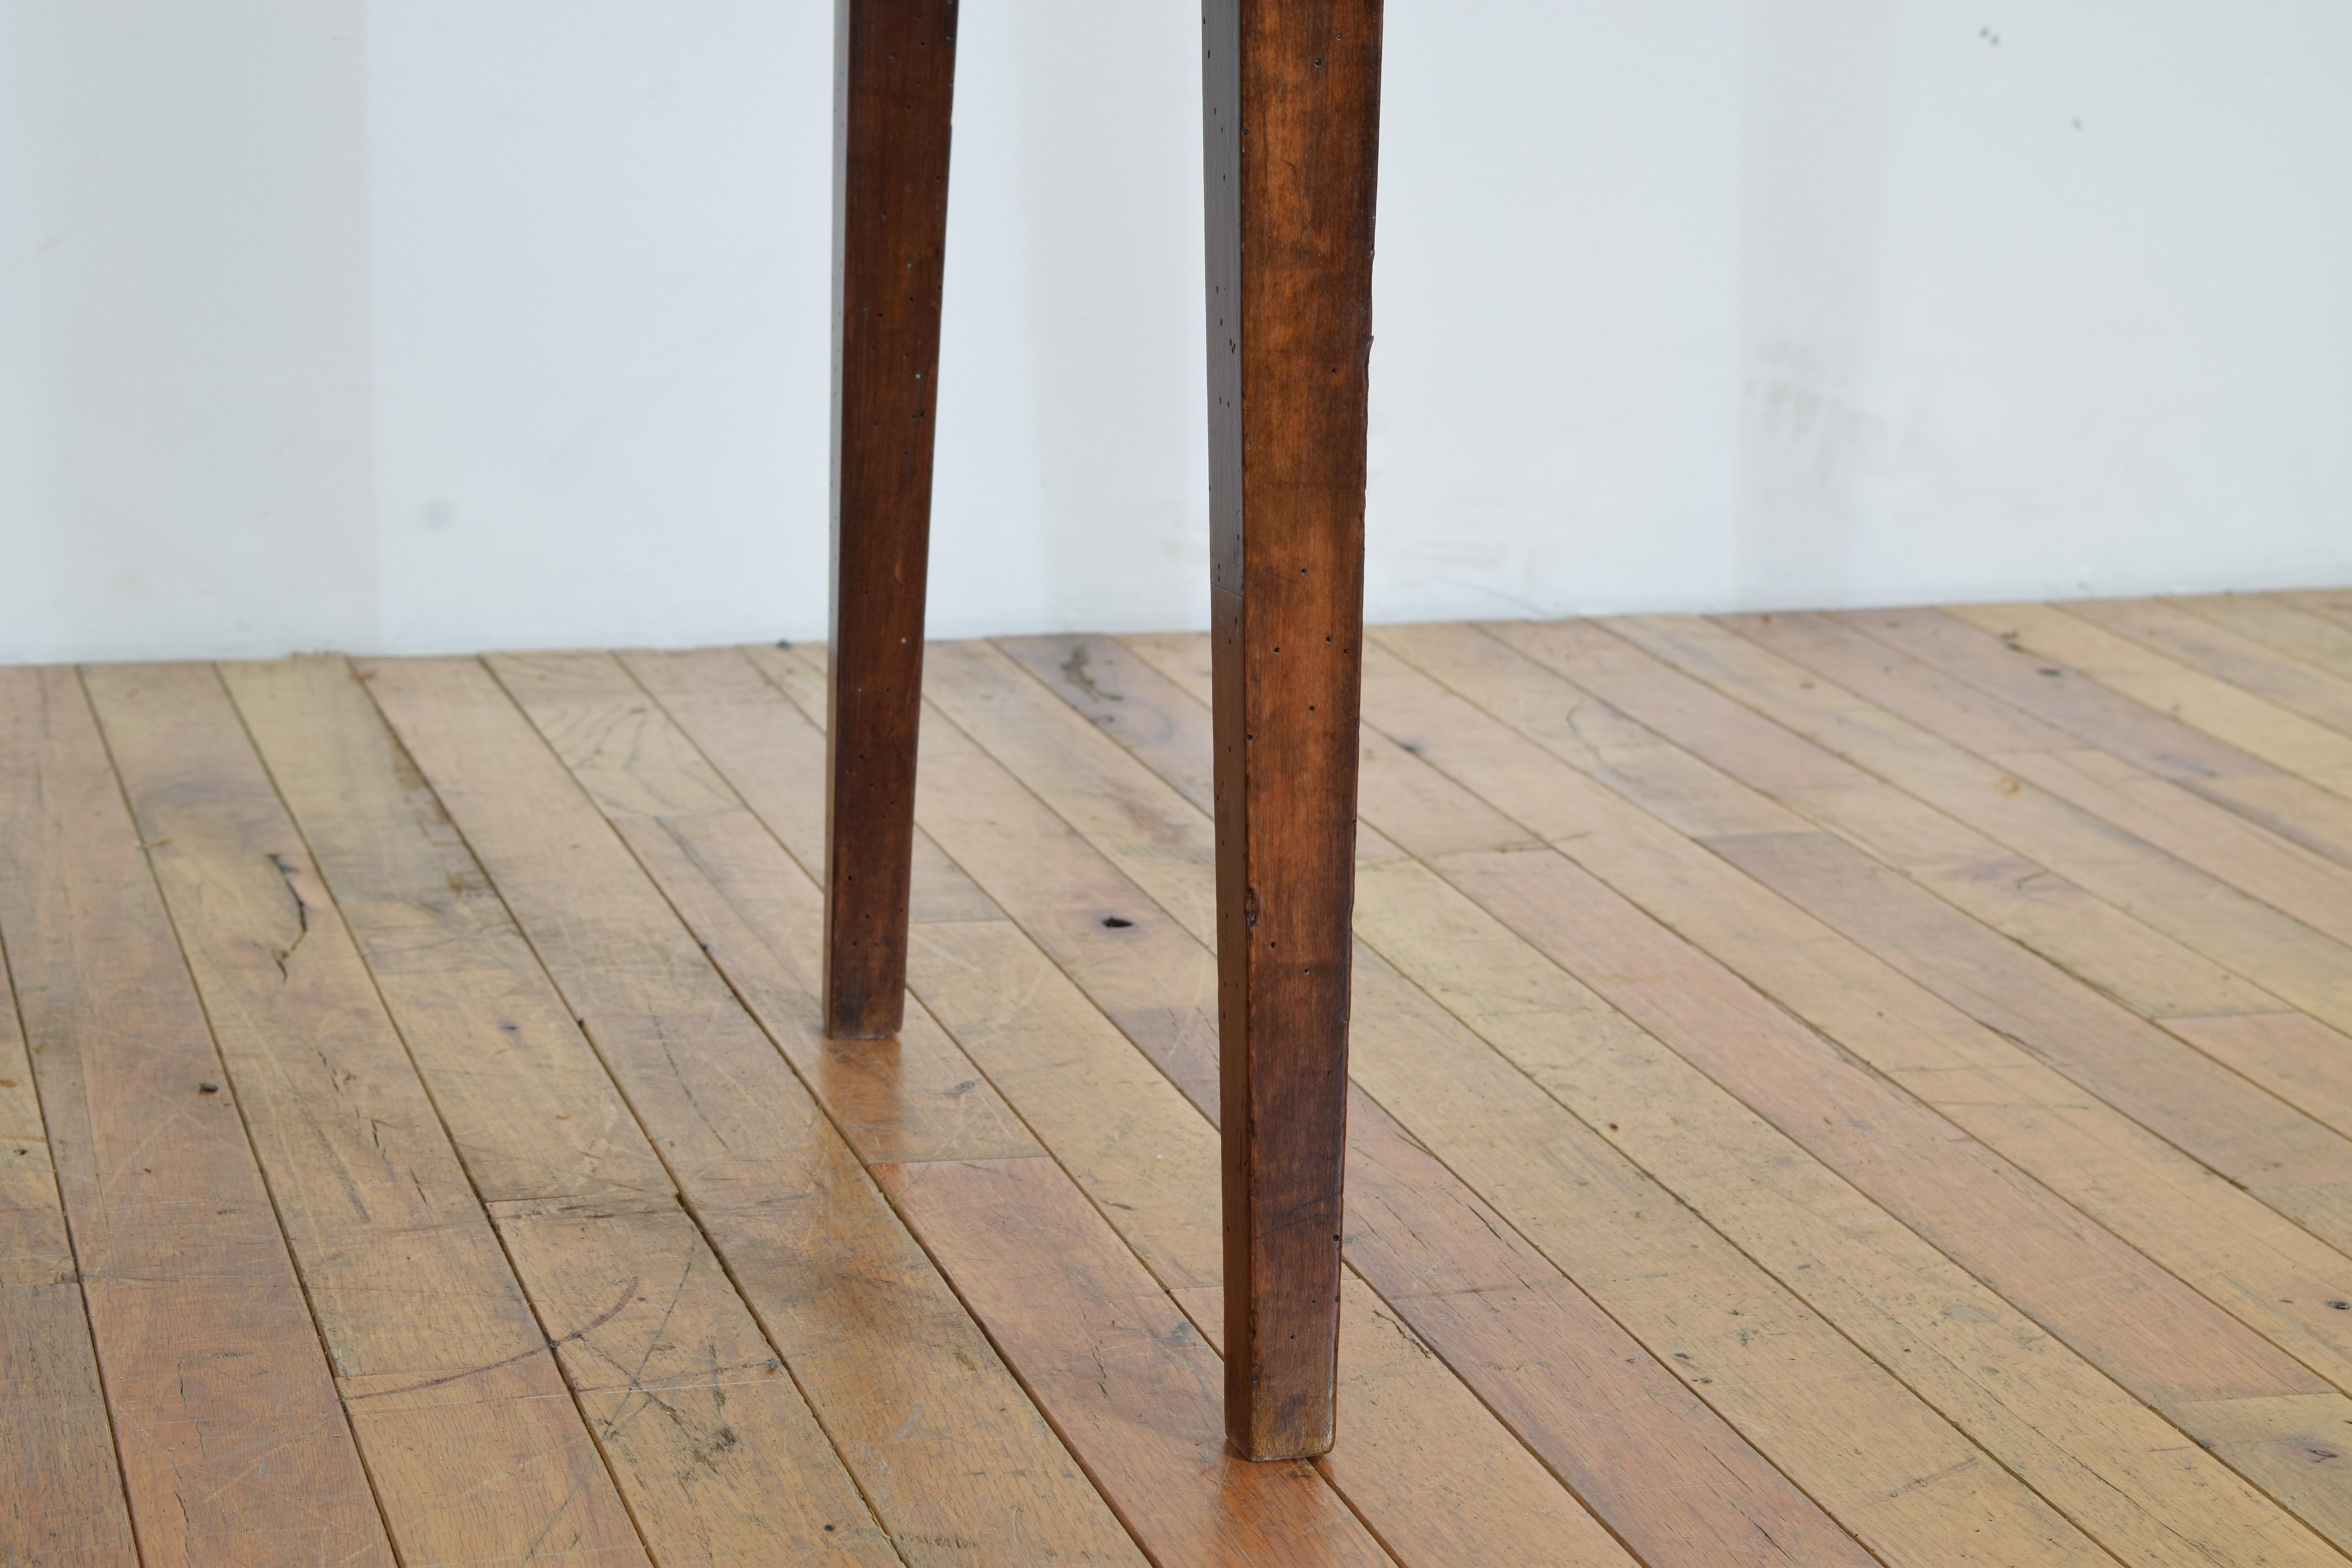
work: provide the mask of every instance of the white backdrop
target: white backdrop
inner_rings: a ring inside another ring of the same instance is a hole
[[[1370,609],[1376,618],[1878,603],[2352,583],[2352,8],[2330,0],[1390,0],[1371,447]],[[824,633],[831,0],[0,0],[0,660],[704,641]],[[963,0],[940,430],[931,623],[940,634],[1202,625],[1206,608],[1196,7],[1169,0]]]

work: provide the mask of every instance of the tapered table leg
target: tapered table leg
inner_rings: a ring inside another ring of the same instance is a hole
[[[824,1001],[826,1033],[834,1038],[882,1038],[898,1033],[903,1016],[915,779],[952,91],[956,0],[836,0],[835,174],[836,289],[832,611]]]
[[[1381,14],[1381,0],[1207,0],[1204,28],[1216,826],[1228,1436],[1239,1453],[1262,1460],[1320,1454],[1333,1442],[1360,689],[1367,395]]]

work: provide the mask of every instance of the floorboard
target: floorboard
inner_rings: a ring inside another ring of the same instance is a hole
[[[1697,621],[1643,618],[1611,624],[1614,631],[1783,726],[1963,822],[2023,858],[2069,881],[2227,968],[2278,1001],[2340,1027],[2352,1024],[2352,952],[2301,921],[2061,796],[2032,778],[2034,755],[2077,750],[2082,744],[1933,668],[1893,652],[1832,618],[1780,616],[1731,621],[1726,627]],[[1955,629],[1999,647],[1969,628]],[[2250,996],[2239,1010],[2263,1008]]]
[[[720,1564],[824,1548],[857,1563],[898,1561],[811,1412],[689,1216],[678,1207],[660,1160],[499,900],[343,661],[309,659],[226,667],[226,682],[444,1117],[568,1385],[656,1562]]]
[[[2322,1303],[2352,1284],[2352,1260],[2280,1219],[2285,1210],[2338,1247],[2352,1239],[2352,1143],[2312,1121],[2044,967],[1940,901],[1895,878],[1879,879],[1861,853],[1796,821],[1754,832],[1755,796],[1735,803],[1750,810],[1707,812],[1680,790],[1675,804],[1690,838],[1589,794],[1579,799],[1566,762],[1436,683],[1433,675],[1484,691],[1475,666],[1448,655],[1449,641],[1406,634],[1396,640],[1419,654],[1431,673],[1412,669],[1383,646],[1368,668],[1369,705],[1392,736],[1444,736],[1420,743],[1423,760],[1543,832],[1545,838],[1907,1089],[2341,1386],[2352,1385],[2352,1335]],[[2202,1170],[2108,1105],[2080,1093],[2132,1089],[2132,1108],[2188,1141],[2209,1163]],[[1633,764],[1576,770],[1629,805],[1644,805],[1652,793]],[[2223,1100],[2192,1120],[2188,1105],[2214,1095]],[[2267,1210],[2242,1189],[2271,1196]]]
[[[2174,1461],[2183,1447],[2179,1431],[2148,1416],[2131,1394],[2057,1348],[2001,1298],[1969,1280],[1966,1298],[1921,1298],[1922,1278],[1949,1292],[1967,1277],[1764,1123],[1415,861],[1366,866],[1360,885],[1359,926],[1373,943],[1615,1145],[1652,1154],[1643,1163],[1750,1257],[1777,1265],[1781,1279],[2019,1473],[2026,1474],[2130,1560],[2197,1556],[2215,1536],[2261,1552],[2277,1521],[2244,1484],[2199,1457],[2201,1476],[2185,1488]],[[1504,1136],[1526,1117],[1507,1110],[1508,1089],[1489,1073],[1460,1111],[1471,1151],[1493,1150],[1495,1189],[1528,1186],[1527,1169],[1558,1132]],[[1370,1038],[1359,1028],[1357,1077],[1395,1082],[1393,1061],[1418,1069],[1396,1097],[1425,1142],[1449,1151],[1419,1116],[1475,1067],[1465,1057],[1434,1068],[1431,1030],[1412,1052],[1368,1060]],[[1469,826],[1483,817],[1488,836],[1512,837],[1510,826],[1457,786],[1436,789],[1424,773],[1411,814],[1447,846],[1475,842]],[[1152,692],[1097,640],[1092,679],[1147,715],[1128,732],[1172,737],[1184,727],[1169,691]],[[1588,1162],[1571,1166],[1545,1242],[1594,1255]],[[1137,638],[1150,661],[1197,688],[1203,674],[1185,644]],[[1644,1236],[1617,1267],[1639,1277],[1643,1259],[1700,1245],[1686,1233]],[[1372,776],[1419,762],[1400,746],[1367,762],[1367,810],[1375,799]],[[1660,1206],[1632,1186],[1621,1208],[1654,1228]],[[1736,1273],[1710,1294],[1738,1300]],[[1759,1192],[1784,1191],[1778,1211]],[[1453,826],[1435,816],[1450,797]],[[1159,755],[1159,740],[1137,751]]]
[[[2267,700],[2325,725],[2339,738],[2352,738],[2352,681],[2314,668],[2293,656],[2176,605],[2158,600],[2088,601],[2069,612],[2202,672],[2217,682]]]
[[[2023,647],[1937,610],[1849,612],[1836,618],[1864,637],[1902,652],[2153,774],[2172,779],[2345,863],[2352,863],[2352,802],[2315,782],[2095,681],[2085,673],[2032,656]]]
[[[649,1561],[579,1412],[571,1403],[514,1274],[348,932],[213,668],[185,664],[94,667],[86,682],[208,1016],[394,1542],[404,1562],[442,1563],[542,1555],[560,1563],[631,1568]],[[482,1495],[494,1487],[496,1499],[455,1511],[442,1505],[453,1491]]]
[[[131,1565],[136,1555],[84,1300],[5,962],[0,962],[0,1428],[13,1437],[0,1451],[0,1563]]]
[[[2270,599],[2307,612],[2331,621],[2348,629],[2352,629],[2352,591],[2335,589],[2279,591],[2268,595]]]
[[[2270,1187],[2300,1147],[2325,1164],[2352,1152],[2273,1097],[2143,1022],[2280,1006],[2225,970],[2069,883],[1591,626],[1561,623],[1496,628],[1497,637],[1556,679],[1544,679],[1483,637],[1448,626],[1400,632],[1393,645],[1552,752],[1575,762],[1884,959],[2243,1186]],[[1762,824],[1717,809],[1731,781],[1718,765],[1802,819]],[[1642,744],[1622,733],[1635,720],[1677,748]],[[1837,835],[1842,844],[1795,830],[1810,825]],[[2273,1195],[2291,1213],[2297,1202],[2292,1192]]]
[[[145,1568],[296,1568],[322,1561],[392,1568],[395,1559],[324,1348],[230,1082],[146,858],[157,846],[137,835],[77,673],[68,668],[0,669],[0,922],[121,1463],[121,1481]]]
[[[2352,738],[2257,694],[2270,670],[2258,659],[2234,682],[2217,678],[2144,641],[2057,606],[2032,605],[1979,605],[1955,607],[1946,613],[2030,658],[2051,660],[2095,682],[2098,686],[2336,794],[2352,797]],[[2298,690],[2312,698],[2322,682],[2297,682]]]
[[[2248,637],[2341,679],[2352,680],[2352,625],[2340,624],[2324,613],[2302,605],[2284,596],[2220,595],[2164,601],[2168,605]]]
[[[928,649],[906,1028],[892,1041],[829,1043],[820,1026],[825,652],[802,646],[0,670],[0,1561],[200,1568],[565,1560],[683,1568],[794,1563],[1797,1564],[2315,1565],[2352,1552],[2352,595],[2341,592],[2037,605],[1371,628],[1366,654],[1338,1447],[1317,1461],[1252,1467],[1223,1447],[1208,646],[1197,634],[1020,637]]]
[[[1920,1550],[1949,1552],[1949,1531],[1918,1528],[1927,1515],[1950,1506],[1935,1488],[1910,1487],[1924,1476],[1953,1471],[1997,1526],[1987,1531],[2022,1560],[2063,1560],[2073,1531],[2062,1527],[2039,1536],[2030,1503],[2021,1517],[2004,1515],[2001,1482],[1974,1486],[1969,1452],[1943,1423],[1911,1401],[1835,1336],[1803,1320],[1763,1346],[1739,1332],[1772,1321],[1772,1301],[1748,1301],[1716,1320],[1741,1372],[1712,1361],[1705,1373],[1686,1364],[1700,1351],[1725,1352],[1693,1322],[1693,1300],[1680,1295],[1635,1296],[1652,1284],[1658,1237],[1629,1236],[1615,1240],[1609,1290],[1581,1268],[1573,1271],[1613,1317],[1646,1341],[1656,1356],[1692,1386],[1707,1378],[1706,1400],[1744,1431],[1798,1435],[1793,1448],[1768,1449],[1776,1462],[1885,1557],[1908,1561]],[[1170,845],[1200,834],[1207,819],[1163,784],[1112,763],[1116,753],[1073,712],[1055,712],[1046,692],[975,650],[971,657],[936,662],[935,697],[974,739],[1018,756],[1011,764],[1033,779],[1047,774],[1046,757],[1065,787],[1041,790],[1046,803],[1093,816],[1103,853],[1155,873],[1165,869]],[[1370,955],[1360,961],[1355,1052],[1360,1062],[1374,1049],[1386,1060],[1427,1062],[1450,1040],[1425,999]],[[1113,645],[1094,640],[1087,679],[1068,686],[1094,699],[1087,714],[1099,723],[1116,695],[1116,711],[1168,744],[1154,756],[1193,752],[1206,743],[1205,711],[1149,700]],[[1002,776],[973,758],[957,757],[947,770],[959,785],[937,810],[972,814],[996,831],[970,833],[971,865],[1021,810],[1019,797],[989,782]],[[1848,1446],[1802,1447],[1820,1426],[1802,1413],[1826,1400],[1846,1401],[1873,1435],[1873,1450],[1903,1478],[1885,1484],[1897,1504],[1871,1515],[1885,1479],[1855,1471]],[[1494,1142],[1491,1131],[1467,1120],[1442,1139],[1413,1110],[1405,1111],[1411,1132],[1459,1173]],[[1440,1352],[1488,1360],[1482,1322],[1465,1320],[1445,1334],[1424,1329]],[[1066,679],[1075,652],[1038,638],[1011,650],[1030,668]],[[1544,1186],[1540,1175],[1510,1183],[1508,1199],[1486,1190],[1524,1232]],[[1091,948],[1115,947],[1132,932],[1095,933],[1078,930],[1062,961],[1084,982]],[[1367,1209],[1360,1200],[1351,1208],[1351,1256],[1381,1244],[1381,1235],[1354,1233]],[[1125,803],[1118,816],[1088,812],[1086,803],[1108,795]],[[1718,1300],[1739,1299],[1736,1274],[1706,1292]],[[1476,1194],[1424,1195],[1419,1203],[1477,1204]],[[1388,1104],[1420,1107],[1429,1085]],[[1391,1236],[1419,1235],[1425,1224],[1394,1226]],[[1525,1152],[1495,1151],[1497,1162],[1525,1160]],[[1727,1321],[1752,1308],[1755,1323]],[[1195,963],[1207,963],[1206,950],[1194,943]],[[1366,1184],[1350,1166],[1356,1192]],[[1378,1183],[1380,1161],[1366,1174]]]
[[[679,1192],[896,1546],[913,1563],[973,1563],[1025,1552],[1035,1561],[1140,1561],[1127,1535],[829,1121],[586,795],[488,669],[476,661],[373,661],[362,667],[372,693],[493,882],[667,1164]]]
[[[966,1088],[999,1091],[1095,1204],[1099,1218],[1171,1295],[1216,1287],[1221,1260],[1216,1217],[1217,1152],[1213,1130],[992,901],[980,920],[919,919],[913,932],[909,1020],[945,1026],[961,1049]],[[1619,1562],[1622,1553],[1459,1382],[1426,1358],[1401,1376],[1385,1351],[1405,1329],[1382,1338],[1370,1319],[1343,1332],[1342,1353],[1382,1371],[1376,1383],[1342,1387],[1341,1405],[1359,1433],[1344,1468],[1323,1471],[1385,1546],[1408,1562],[1437,1562],[1462,1549],[1480,1561],[1538,1562],[1580,1550],[1591,1562]],[[747,802],[772,803],[788,839],[808,831],[775,796],[779,749],[821,750],[817,728],[749,665],[680,680],[695,656],[644,655],[629,661],[650,689],[677,703],[682,729],[729,769]],[[1059,1377],[1040,1403],[1063,1429],[1106,1436],[1090,1408],[1056,1415],[1089,1389]],[[809,878],[782,871],[775,880],[810,932],[816,889]],[[1192,1393],[1210,1403],[1183,1418],[1212,1436],[1222,1429],[1213,1378]],[[917,906],[933,916],[972,904],[960,891],[942,900],[926,892],[918,863]],[[1096,1471],[1116,1504],[1134,1487],[1130,1463]],[[1225,1507],[1222,1484],[1192,1491],[1190,1507],[1205,1521]],[[1177,1500],[1146,1491],[1160,1528],[1189,1529],[1171,1510]],[[970,879],[924,834],[937,864]],[[771,941],[776,963],[805,942]],[[821,838],[810,836],[798,846],[813,867]],[[1097,1285],[1078,1279],[1069,1289],[1090,1293]]]
[[[1364,813],[1398,834],[1413,825],[1407,847],[1488,908],[1573,969],[1581,962],[1612,971],[1595,986],[1628,1011],[1646,1011],[1700,1062],[1760,1110],[1770,1104],[1791,1133],[1867,1171],[1871,1155],[1846,1130],[1816,1131],[1804,1103],[1849,1105],[1848,1120],[1882,1131],[1902,1119],[1943,1152],[1949,1190],[1924,1190],[1906,1169],[1888,1192],[1938,1203],[1969,1189],[1980,1215],[2009,1214],[2005,1236],[1978,1266],[2040,1297],[2012,1268],[2037,1268],[2024,1237],[2046,1231],[2052,1245],[2085,1247],[2156,1291],[2177,1291],[2179,1284],[2078,1220],[2074,1211],[1948,1134],[1928,1134],[1927,1116],[1945,1076],[1963,1073],[1972,1085],[1944,1103],[1990,1133],[2052,1134],[2055,1097],[2042,1095],[2042,1118],[2004,1113],[2032,1061],[2004,1059],[2005,1045],[1888,973],[1693,844],[1500,731],[1499,726],[1377,655],[1367,659],[1367,723],[1404,736],[1366,745],[1392,754],[1365,773]],[[2288,1299],[2213,1274],[2214,1255],[2182,1247],[2179,1259],[2310,1360],[2337,1369],[2347,1347],[2323,1303],[2339,1291],[2327,1274],[2306,1274]],[[2095,1129],[2126,1141],[2122,1154],[2095,1146],[2042,1163],[2062,1179],[2086,1166],[2082,1195],[2105,1198],[2156,1152],[2110,1122]],[[1433,822],[1433,778],[1401,798],[1388,780],[1423,770],[1480,784],[1487,800],[1462,799],[1449,822]],[[2210,1221],[2205,1235],[2227,1248],[2234,1236],[2279,1237],[2311,1271],[2342,1266],[2341,1256],[2295,1237],[2273,1215],[2245,1232]],[[1919,1080],[1907,1096],[1768,1008],[1733,975],[1747,979],[1884,1073]],[[2105,1328],[2139,1346],[2131,1363],[2154,1376],[2172,1352],[2116,1318]],[[2218,1315],[2205,1321],[2253,1365],[2285,1366]],[[2271,1283],[2294,1277],[2285,1263],[2249,1257],[2246,1270]],[[1788,1052],[1770,1076],[1753,1076],[1767,1041]],[[2175,1168],[2163,1197],[2175,1200],[2196,1175]],[[2187,1229],[2195,1222],[2169,1203],[2145,1205]],[[2228,1205],[2237,1193],[2207,1182],[2200,1201]],[[1499,798],[1529,822],[1524,826],[1486,804]],[[2008,1080],[2009,1093],[1984,1094],[1987,1078]],[[1530,841],[1552,845],[1559,856],[1527,851]],[[2098,1124],[2095,1107],[2074,1115]]]
[[[1359,1109],[1353,1124],[1349,1171],[1358,1200],[1351,1209],[1345,1250],[1349,1262],[1538,1456],[1640,1555],[1738,1560],[1761,1539],[1794,1542],[1835,1534],[1799,1499],[1579,1289],[1494,1219],[1450,1247],[1424,1247],[1415,1238],[1454,1228],[1486,1207],[1439,1165]],[[1170,918],[1129,874],[1132,857],[1109,863],[1127,840],[1098,847],[1074,829],[996,757],[952,722],[928,728],[931,777],[955,780],[954,788],[919,792],[918,814],[1097,1005],[1116,1017],[1141,975],[1159,973],[1178,996],[1213,995],[1214,963],[1198,931]],[[1199,821],[1171,821],[1152,792],[1164,787],[1139,770],[1116,785],[1126,821],[1154,823],[1146,857],[1158,875],[1186,864],[1207,875]],[[1080,768],[1084,760],[1062,753],[1053,729],[1074,717],[999,665],[994,694],[1045,701],[1004,717],[1039,750]],[[1218,1108],[1213,1076],[1191,1051],[1157,1059],[1206,1125]],[[1578,1422],[1577,1409],[1653,1409],[1636,1440]],[[1054,889],[1066,879],[1089,894],[1081,910],[1112,912],[1073,919]],[[1148,1057],[1169,1041],[1149,1011],[1131,1042]],[[934,664],[943,717],[960,712],[953,672]],[[1611,1442],[1643,1460],[1615,1470],[1601,1458]],[[1593,1369],[1568,1386],[1555,1369],[1570,1359]],[[1068,868],[1048,881],[1028,872],[1039,864]],[[1185,905],[1203,925],[1211,915],[1196,898]],[[1202,1136],[1202,1163],[1213,1162],[1214,1144]]]

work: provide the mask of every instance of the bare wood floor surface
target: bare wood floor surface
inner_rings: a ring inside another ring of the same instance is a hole
[[[796,647],[0,670],[0,1565],[445,1568],[558,1559],[591,1565],[910,1564],[2317,1564],[2352,1556],[2352,591],[2053,605],[1380,627],[1368,634],[1339,1447],[1318,1462],[1250,1466],[1223,1448],[1208,649],[1199,636],[1017,637],[928,651],[908,1026],[895,1042],[827,1043],[819,1016],[824,656]]]

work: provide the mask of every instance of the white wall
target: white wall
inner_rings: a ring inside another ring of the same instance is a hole
[[[1371,454],[1370,608],[1376,618],[2046,596],[2352,582],[2352,9],[2335,0],[1390,0]],[[815,0],[0,0],[0,660],[711,641],[824,633],[831,5]],[[938,633],[1200,625],[1206,612],[1196,7],[1173,0],[964,0],[931,595]]]

